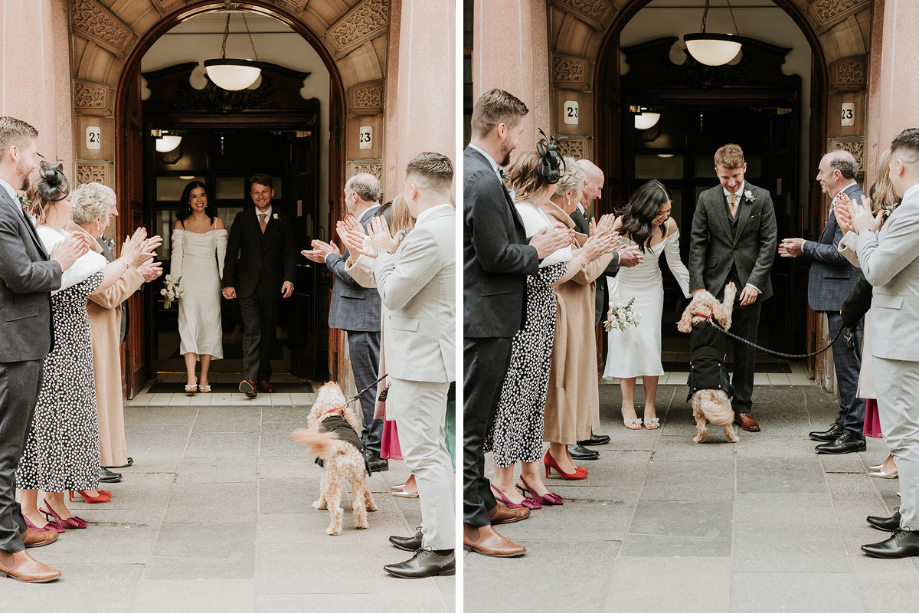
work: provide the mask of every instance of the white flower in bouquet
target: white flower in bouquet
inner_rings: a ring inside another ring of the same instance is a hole
[[[631,298],[628,302],[624,302],[621,298],[615,297],[612,301],[604,327],[606,331],[619,330],[624,330],[630,326],[637,326],[642,316],[633,309],[635,298]]]
[[[166,274],[164,282],[164,289],[162,289],[160,293],[165,297],[164,306],[165,309],[170,309],[172,302],[173,302],[184,297],[186,291],[181,282],[182,276],[176,277]]]

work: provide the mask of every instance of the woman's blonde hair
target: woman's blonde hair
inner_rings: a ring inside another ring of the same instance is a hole
[[[392,208],[390,230],[394,237],[403,230],[408,230],[412,229],[414,225],[414,221],[409,210],[402,193],[400,193],[394,199],[392,203]]]
[[[564,157],[565,168],[556,184],[555,197],[563,196],[569,191],[580,194],[587,175],[578,163],[572,157]]]
[[[889,177],[889,163],[892,152],[888,149],[880,156],[878,164],[878,174],[877,179],[873,187],[872,204],[872,208],[875,213],[879,211],[895,204],[899,201],[892,183]],[[882,226],[886,219],[886,214],[881,221]]]
[[[534,150],[528,150],[519,154],[508,172],[510,188],[514,191],[515,202],[532,202],[536,195],[543,191],[548,184],[538,173],[540,158],[539,154]],[[538,205],[543,203],[532,203]]]
[[[26,209],[28,214],[36,218],[36,225],[46,225],[52,209],[58,203],[44,200],[39,194],[38,185],[41,180],[41,175],[36,173],[30,181],[25,197],[27,201]]]
[[[94,222],[104,216],[108,215],[111,208],[115,205],[115,201],[110,192],[106,187],[98,183],[85,183],[72,191],[72,199],[74,206],[72,213],[72,220],[78,225],[83,226]]]

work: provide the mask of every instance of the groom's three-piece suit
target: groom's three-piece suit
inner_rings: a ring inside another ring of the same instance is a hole
[[[62,270],[58,262],[50,260],[32,224],[25,216],[17,198],[9,193],[5,184],[0,183],[0,551],[15,553],[24,549],[21,536],[27,528],[15,497],[15,473],[27,439],[40,387],[43,360],[51,350],[53,339],[51,313],[50,291],[61,287]]]

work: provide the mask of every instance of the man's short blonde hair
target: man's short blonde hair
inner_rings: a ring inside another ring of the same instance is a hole
[[[735,144],[726,144],[717,150],[714,156],[715,166],[719,166],[730,170],[739,168],[743,166],[745,162],[743,152],[740,146]]]

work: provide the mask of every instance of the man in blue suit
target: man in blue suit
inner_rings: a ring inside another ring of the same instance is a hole
[[[836,220],[835,207],[843,194],[859,204],[864,195],[855,180],[859,165],[850,152],[839,150],[826,154],[819,163],[817,179],[825,193],[833,198],[831,213],[818,241],[806,241],[802,239],[784,239],[778,249],[781,257],[797,257],[811,262],[808,290],[808,302],[813,311],[826,313],[830,338],[834,338],[842,326],[841,307],[862,275],[860,270],[848,262],[838,251],[838,246],[844,235]],[[815,448],[818,453],[838,454],[865,451],[866,447],[863,432],[865,412],[865,401],[856,397],[861,361],[863,322],[858,323],[854,351],[847,348],[845,342],[837,341],[832,348],[840,397],[840,412],[834,424],[826,431],[810,432],[810,438],[823,442]]]

